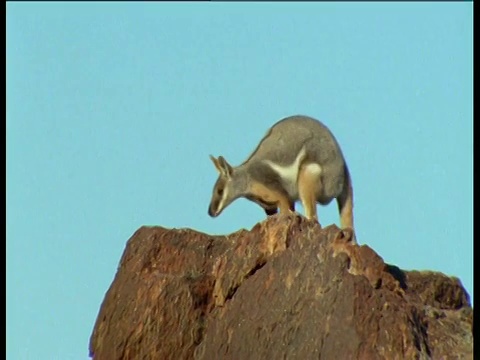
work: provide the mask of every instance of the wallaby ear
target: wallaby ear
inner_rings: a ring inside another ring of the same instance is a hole
[[[209,156],[210,158],[216,168],[219,173],[222,173],[223,171],[218,159],[217,160],[214,156],[210,155]]]
[[[231,177],[233,170],[230,164],[225,160],[223,156],[219,156],[218,161],[222,169],[222,173],[227,176],[230,177]]]

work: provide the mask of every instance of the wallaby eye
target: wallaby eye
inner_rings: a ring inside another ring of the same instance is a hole
[[[218,190],[217,188],[217,195],[221,196],[223,193],[223,188],[219,188]]]

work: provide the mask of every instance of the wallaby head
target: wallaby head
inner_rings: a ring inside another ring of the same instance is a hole
[[[242,180],[238,173],[238,171],[231,166],[221,155],[217,159],[210,154],[210,158],[215,166],[215,167],[219,173],[219,176],[214,186],[211,201],[209,206],[208,213],[211,217],[216,217],[233,201],[243,194],[241,193],[242,187]]]

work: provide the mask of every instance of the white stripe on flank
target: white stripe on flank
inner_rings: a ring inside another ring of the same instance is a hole
[[[301,150],[297,155],[294,161],[291,165],[283,166],[276,164],[269,160],[264,160],[281,178],[286,190],[291,197],[296,197],[298,192],[297,187],[297,181],[299,170],[300,165],[304,158],[306,154],[305,146]]]

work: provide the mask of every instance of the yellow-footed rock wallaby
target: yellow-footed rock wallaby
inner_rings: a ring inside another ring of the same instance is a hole
[[[209,155],[220,175],[214,186],[212,198],[208,210],[209,216],[216,217],[237,198],[244,197],[260,205],[268,215],[274,215],[279,208],[281,214],[293,212],[295,202],[300,200],[304,208],[306,218],[317,220],[316,202],[325,205],[329,204],[333,199],[337,200],[340,216],[341,228],[353,228],[353,192],[349,171],[340,147],[330,130],[318,120],[305,116],[298,115],[282,119],[272,126],[246,161],[236,167],[231,166],[221,155],[217,158]]]

